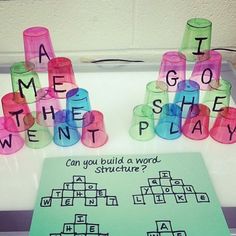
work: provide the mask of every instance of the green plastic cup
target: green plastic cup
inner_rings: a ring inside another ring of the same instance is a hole
[[[154,119],[158,119],[162,110],[162,106],[168,103],[169,101],[168,92],[168,88],[167,84],[161,81],[151,81],[146,85],[145,104],[149,105],[151,107],[154,114]]]
[[[36,101],[37,99],[37,91],[40,87],[41,89],[40,81],[38,75],[35,71],[35,67],[33,63],[29,62],[20,62],[13,64],[10,69],[11,73],[11,79],[13,92],[14,92],[20,93],[21,98],[25,98],[26,103],[32,103]],[[22,99],[16,99],[15,102],[20,103],[24,100]]]
[[[132,138],[136,140],[142,141],[146,141],[151,139],[155,136],[154,127],[154,114],[152,109],[153,108],[145,104],[144,104],[136,106],[133,110],[133,116],[131,126],[129,130],[129,133]]]
[[[34,149],[38,149],[43,148],[50,144],[52,140],[52,136],[48,127],[39,125],[36,121],[36,119],[34,119],[34,123],[33,126],[28,129],[25,133],[25,142],[27,147]],[[32,112],[33,116],[36,117],[36,112]]]
[[[223,107],[228,107],[230,102],[231,88],[232,87],[230,82],[226,80],[222,79],[218,81],[214,80],[210,83],[210,90],[206,92],[203,98],[203,103],[209,107],[211,111],[210,116],[213,117],[217,117],[218,113],[222,111]]]
[[[180,50],[181,53],[185,55],[187,61],[206,60],[209,58],[209,52],[211,45],[211,41],[212,23],[208,19],[200,18],[193,18],[189,20],[188,19],[183,37],[182,44]]]

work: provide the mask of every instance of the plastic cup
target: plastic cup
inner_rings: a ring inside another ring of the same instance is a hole
[[[161,112],[160,118],[155,128],[155,131],[158,136],[164,139],[171,140],[176,139],[180,137],[182,133],[181,130],[181,109],[178,105],[170,103],[163,105],[162,114]]]
[[[25,142],[27,147],[34,149],[39,149],[45,147],[50,144],[52,140],[52,136],[49,130],[46,126],[42,126],[37,123],[36,118],[35,121],[33,125],[25,132]],[[36,112],[32,112],[33,116],[36,117]]]
[[[25,61],[29,61],[35,64],[35,70],[38,72],[46,72],[48,68],[47,65],[48,61],[55,57],[54,50],[51,41],[49,31],[47,28],[43,27],[32,27],[25,30],[24,29],[23,35],[24,45],[25,57]]]
[[[152,107],[149,106],[145,104],[142,104],[135,107],[134,106],[133,112],[133,116],[131,124],[129,131],[130,136],[134,139],[141,141],[145,141],[150,140],[155,137],[154,126],[154,115]]]
[[[20,150],[24,145],[24,141],[22,137],[21,137],[19,133],[11,132],[10,132],[6,129],[5,128],[5,117],[0,117],[0,154],[4,155],[8,155],[13,154]],[[11,123],[14,124],[14,122]]]
[[[53,59],[48,62],[48,71],[49,87],[52,88],[51,92],[51,96],[55,98],[66,98],[66,93],[70,90],[78,87],[76,84],[73,70],[71,60],[67,58],[63,57],[58,57]]]
[[[34,121],[34,119],[30,112],[28,105],[25,101],[25,99],[20,96],[20,93],[9,93],[5,95],[1,98],[3,113],[5,117],[5,127],[8,131],[15,132],[19,132],[24,131],[28,129],[33,125]],[[16,99],[19,103],[15,102]],[[26,117],[28,118],[26,120],[25,116]]]
[[[99,111],[95,110],[93,110],[84,114],[82,133],[81,142],[86,146],[92,148],[96,148],[102,146],[107,143],[108,139],[108,135],[107,135],[104,122],[104,118],[103,114]]]
[[[198,83],[194,81],[190,80],[186,80],[178,83],[178,87],[174,98],[174,103],[181,107],[182,115],[183,118],[187,117],[188,112],[191,105],[200,103],[199,102],[199,91],[200,87]]]
[[[53,140],[56,145],[63,147],[68,147],[73,145],[77,143],[80,139],[80,134],[77,129],[77,128],[72,127],[67,124],[67,110],[62,110],[55,113],[55,118],[54,123],[55,121],[54,128],[54,133]]]
[[[219,113],[210,131],[210,136],[215,140],[218,142],[225,144],[231,144],[236,143],[236,108],[230,107],[224,107]]]
[[[231,84],[229,81],[222,79],[221,79],[218,81],[213,80],[210,84],[210,88],[208,92],[207,90],[203,98],[203,103],[207,105],[210,108],[211,112],[211,117],[216,117],[223,107],[227,107],[229,106],[231,90]]]
[[[200,89],[203,90],[209,90],[210,84],[213,80],[214,80],[216,84],[219,83],[221,71],[221,67],[222,57],[220,53],[216,51],[210,50],[209,52],[209,56],[210,56],[207,60],[203,61],[196,61],[196,62],[193,69],[192,74],[190,79],[196,82],[200,85]]]
[[[44,126],[50,127],[54,126],[55,113],[60,110],[61,110],[61,108],[59,100],[51,96],[50,89],[51,88],[46,87],[37,91],[37,96],[38,96],[36,104],[36,109],[37,113],[36,118],[38,124]]]
[[[180,52],[185,55],[187,61],[195,61],[200,59],[201,60],[205,60],[209,57],[208,52],[210,50],[211,46],[211,41],[212,23],[208,19],[200,18],[193,18],[189,20],[188,19],[183,37],[181,48],[180,47]]]
[[[84,124],[89,125],[85,123],[83,123],[83,119],[84,115],[86,112],[91,110],[90,102],[89,97],[88,91],[82,88],[76,88],[69,91],[68,92],[66,96],[66,109],[71,112],[66,113],[68,114],[67,121],[70,126],[77,125],[75,126],[79,128],[83,127]]]
[[[37,90],[42,87],[41,86],[40,81],[38,75],[35,71],[35,67],[33,63],[29,62],[20,62],[13,64],[10,69],[11,73],[11,79],[13,92],[19,92],[21,97],[26,99],[24,100],[20,99],[20,100],[15,99],[16,102],[19,103],[23,101],[27,103],[32,103],[36,101],[37,97]]]
[[[162,106],[167,103],[169,102],[168,92],[168,88],[166,83],[159,81],[150,81],[146,86],[145,104],[146,104],[153,108],[152,109],[154,114],[154,119],[158,119],[160,114],[162,110]]]
[[[210,110],[206,105],[202,104],[195,104],[190,107],[190,108],[186,119],[183,125],[182,129],[182,133],[187,137],[194,140],[201,140],[207,138],[209,135],[209,126],[210,114]]]
[[[178,82],[184,80],[185,80],[186,74],[186,60],[184,55],[178,52],[172,51],[168,51],[170,52],[167,52],[163,55],[159,71],[158,81],[162,81],[167,84],[168,88],[168,91],[176,91]]]

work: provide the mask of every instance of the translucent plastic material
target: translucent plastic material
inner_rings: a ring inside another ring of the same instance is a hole
[[[24,30],[23,34],[24,44],[25,57],[25,61],[29,61],[35,64],[35,70],[38,72],[46,72],[48,68],[47,64],[49,60],[55,57],[54,50],[51,41],[49,32],[47,28],[37,26],[39,27],[32,27],[25,30]]]
[[[30,112],[28,105],[25,101],[25,99],[21,97],[19,93],[9,93],[5,95],[1,98],[2,103],[2,107],[5,118],[5,127],[8,131],[15,132],[19,132],[24,131],[31,127],[34,123],[34,119]],[[20,103],[16,103],[15,100],[19,102]]]
[[[181,130],[181,109],[178,105],[169,103],[170,104],[165,104],[162,108],[162,112],[159,120],[155,128],[155,131],[158,136],[164,139],[171,140],[176,139],[180,137],[182,133]]]
[[[26,99],[24,101],[23,99],[17,100],[15,97],[15,101],[18,103],[22,102],[31,103],[35,102],[37,98],[37,90],[41,88],[40,80],[39,79],[38,74],[34,71],[35,67],[33,63],[29,62],[20,62],[13,64],[10,69],[11,73],[11,79],[13,92],[19,92],[21,97]]]
[[[105,127],[103,114],[99,111],[93,110],[92,111],[85,113],[84,116],[83,120],[85,124],[83,125],[82,132],[81,142],[86,146],[91,148],[95,148],[105,145],[108,140],[108,136]]]
[[[148,105],[153,108],[152,109],[154,114],[154,118],[157,119],[158,119],[160,114],[162,110],[162,106],[167,103],[169,102],[168,92],[168,88],[166,84],[164,82],[158,81],[150,81],[146,86],[146,88],[145,103]]]
[[[231,84],[230,82],[226,80],[220,79],[219,82],[214,80],[210,83],[210,87],[209,91],[206,91],[203,98],[203,103],[207,105],[210,108],[211,112],[211,117],[216,117],[218,114],[222,109],[222,107],[227,107],[229,106],[231,91]]]
[[[19,133],[11,132],[5,129],[5,117],[0,117],[0,156],[1,158],[1,155],[8,155],[13,154],[21,149],[24,145],[24,141],[22,137],[21,137]],[[14,125],[14,122],[11,123]]]
[[[209,90],[210,88],[210,83],[214,80],[217,85],[219,82],[221,71],[221,67],[222,57],[220,53],[216,51],[211,50],[210,52],[209,50],[209,56],[210,56],[207,60],[203,61],[200,60],[200,61],[197,60],[194,66],[191,77],[190,79],[196,82],[200,85],[200,89],[203,90]]]
[[[151,139],[154,138],[155,134],[154,129],[154,114],[152,109],[153,108],[145,104],[143,104],[135,107],[134,106],[133,112],[133,116],[131,125],[129,131],[130,136],[134,139],[141,141],[146,141]]]
[[[69,111],[63,110],[62,110],[55,113],[55,117],[54,134],[53,139],[54,143],[58,145],[58,146],[67,147],[71,146],[77,143],[80,139],[80,134],[77,129],[77,128],[70,127],[67,123],[66,117],[67,119],[67,114],[65,114]]]
[[[66,106],[67,110],[72,111],[67,113],[68,114],[67,121],[70,126],[76,125],[76,127],[80,128],[84,126],[82,125],[87,125],[89,124],[83,123],[83,117],[86,112],[91,110],[90,102],[89,97],[88,91],[84,89],[80,88],[77,88],[70,90],[67,94],[66,102]]]
[[[70,90],[79,87],[76,85],[74,73],[72,66],[71,60],[67,58],[63,57],[58,57],[49,61],[48,66],[48,71],[49,87],[52,88],[51,92],[51,96],[57,98],[66,98],[66,93]]]
[[[37,96],[36,109],[37,113],[36,120],[37,118],[37,123],[43,126],[47,126],[50,127],[54,126],[55,113],[60,110],[61,110],[60,102],[59,99],[57,99],[51,96],[52,93],[50,93],[50,88],[46,87],[47,88],[43,88],[37,91]]]
[[[198,18],[194,18],[189,20],[188,19],[183,37],[182,44],[180,50],[181,53],[185,55],[187,61],[204,60],[205,60],[209,57],[208,52],[210,50],[211,46],[211,41],[212,23],[208,19]]]
[[[207,138],[209,135],[209,124],[210,114],[210,110],[206,105],[202,104],[195,104],[190,107],[190,108],[186,119],[183,125],[182,129],[182,133],[187,137],[194,140],[201,140]]]
[[[199,91],[200,87],[198,83],[194,81],[190,80],[186,80],[178,83],[178,86],[176,94],[175,93],[174,103],[181,107],[182,115],[183,118],[187,117],[188,111],[190,106],[194,104],[198,104],[199,102]]]
[[[35,118],[35,120],[34,125],[30,127],[25,133],[25,142],[27,147],[34,149],[39,149],[45,147],[50,144],[52,140],[52,136],[49,130],[46,126],[42,126],[37,123]],[[36,112],[34,112],[31,114],[35,117],[36,117]]]
[[[220,111],[210,131],[210,136],[215,140],[218,142],[225,144],[231,144],[236,143],[236,108],[230,107],[224,107],[221,112]]]
[[[167,52],[163,55],[159,71],[159,75],[158,80],[166,83],[168,87],[168,91],[176,91],[178,82],[185,80],[186,74],[186,60],[184,55],[178,52],[172,51],[168,51],[170,52]]]

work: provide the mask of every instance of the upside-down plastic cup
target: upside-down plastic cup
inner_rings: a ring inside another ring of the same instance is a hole
[[[21,97],[19,93],[9,93],[5,95],[1,98],[3,112],[5,119],[5,127],[8,131],[15,132],[19,132],[24,131],[31,127],[32,126],[34,122],[34,118],[31,113],[27,103],[26,103],[24,98]],[[16,99],[19,103],[15,102]],[[27,120],[24,119],[27,117]]]
[[[83,127],[83,125],[87,124],[83,122],[84,116],[84,115],[86,112],[91,110],[90,102],[89,97],[88,91],[82,88],[77,88],[70,90],[66,95],[66,109],[70,111],[72,111],[67,113],[68,114],[67,121],[70,126],[77,125],[75,126],[79,128]]]
[[[24,45],[25,57],[25,61],[29,61],[35,64],[35,70],[38,72],[46,72],[48,68],[47,65],[48,61],[55,57],[54,50],[51,41],[49,31],[47,28],[39,26],[35,27],[32,27],[25,30],[24,29],[23,35]]]
[[[15,101],[18,103],[22,102],[31,103],[35,102],[37,98],[37,90],[42,87],[41,86],[40,81],[38,75],[35,71],[35,67],[33,63],[27,61],[25,62],[19,62],[12,65],[10,69],[11,73],[11,79],[13,92],[18,92],[22,98],[25,98],[25,100],[20,99],[16,99],[20,97],[15,97]]]
[[[152,107],[149,107],[151,106],[144,104],[142,104],[135,107],[134,106],[133,112],[133,116],[131,124],[129,131],[130,136],[134,139],[141,141],[146,141],[150,140],[155,137],[154,126],[154,115]]]
[[[57,99],[51,96],[50,89],[51,88],[46,87],[45,88],[41,88],[41,89],[37,91],[37,96],[38,96],[36,104],[36,119],[38,124],[44,126],[50,127],[54,126],[55,113],[60,110],[61,110],[59,99]]]
[[[169,102],[168,91],[168,89],[167,84],[161,81],[150,81],[146,86],[145,104],[151,106],[154,114],[154,118],[157,119],[158,119],[160,114],[162,110],[162,106],[167,103]]]
[[[8,131],[5,127],[5,117],[0,117],[0,154],[3,155],[8,155],[13,154],[20,150],[24,145],[24,140],[20,135],[19,133],[13,132]],[[14,124],[14,122],[11,123]]]
[[[72,127],[67,124],[67,110],[62,110],[55,113],[55,118],[54,123],[55,121],[54,128],[54,133],[53,140],[56,145],[63,147],[68,147],[73,145],[77,143],[80,139],[80,134],[77,129],[77,128]]]
[[[49,127],[39,125],[37,122],[36,118],[35,121],[33,125],[25,132],[25,142],[27,147],[34,149],[39,149],[45,147],[50,144],[52,140],[52,136],[48,128]],[[33,116],[36,117],[36,112],[32,112]]]
[[[181,109],[178,105],[171,103],[167,103],[169,104],[165,104],[162,108],[162,112],[160,116],[160,118],[155,128],[155,133],[160,137],[164,139],[171,140],[176,139],[180,137],[182,133],[181,130],[181,122],[182,124],[181,117]]]
[[[57,98],[66,98],[66,93],[70,90],[78,87],[76,84],[74,73],[71,61],[69,58],[62,57],[58,57],[53,59],[48,62],[48,71],[49,87],[52,88],[51,92],[52,92],[51,96]]]
[[[209,57],[206,61],[197,60],[194,66],[190,79],[196,82],[200,85],[200,89],[203,90],[209,90],[210,88],[210,84],[214,79],[215,83],[215,84],[219,83],[221,71],[221,67],[222,57],[220,53],[216,51],[210,50],[209,53]]]
[[[199,91],[200,87],[198,83],[194,81],[190,80],[186,80],[178,83],[178,85],[176,93],[174,99],[174,103],[181,107],[182,115],[183,118],[187,117],[188,111],[190,106],[194,104],[198,104],[199,102]]]
[[[209,86],[210,86],[209,90],[205,92],[203,99],[203,103],[207,105],[210,108],[211,112],[211,117],[216,117],[223,107],[228,107],[230,102],[231,88],[231,83],[227,80],[221,79],[218,81],[213,80],[210,84]]]
[[[200,18],[193,18],[189,20],[188,19],[186,26],[180,50],[181,53],[185,55],[187,61],[196,61],[196,59],[205,60],[209,57],[208,52],[210,49],[211,45],[211,41],[212,23],[208,19]]]
[[[182,133],[187,137],[194,140],[202,140],[208,137],[209,135],[209,126],[210,114],[210,110],[206,105],[202,104],[195,104],[190,107],[190,108],[186,119],[183,125],[182,129]]]
[[[184,55],[178,52],[174,51],[171,51],[167,52],[163,55],[159,71],[158,81],[162,81],[167,84],[168,88],[168,91],[176,91],[178,82],[184,80],[185,80],[186,74],[186,60]]]
[[[210,131],[210,136],[215,140],[218,142],[225,144],[231,144],[236,143],[236,108],[232,107],[223,107],[221,113],[220,111]]]
[[[84,124],[82,130],[81,142],[86,146],[91,148],[95,148],[100,147],[107,143],[108,139],[108,136],[105,127],[104,118],[103,114],[99,111],[95,110],[92,110],[84,114],[84,118],[83,120]]]

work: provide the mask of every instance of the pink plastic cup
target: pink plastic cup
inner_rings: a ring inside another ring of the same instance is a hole
[[[48,72],[49,86],[51,89],[51,96],[55,98],[66,98],[66,93],[70,90],[77,87],[73,70],[72,64],[70,59],[63,57],[58,57],[49,61],[48,66]]]
[[[19,133],[10,132],[6,129],[5,128],[5,117],[0,117],[0,154],[4,155],[8,155],[13,154],[21,149],[24,145],[24,140],[19,134]],[[11,123],[14,125],[14,122]]]
[[[99,147],[103,145],[107,142],[108,138],[108,136],[105,129],[103,114],[102,113],[98,111],[93,110],[86,113],[85,113],[83,121],[84,123],[82,130],[82,134],[81,141],[84,145],[91,148],[95,148]]]
[[[188,115],[182,128],[182,133],[187,137],[194,140],[201,140],[207,138],[209,135],[209,126],[210,114],[210,110],[206,105],[202,104],[193,104],[189,109]]]
[[[59,100],[51,96],[50,88],[45,87],[37,91],[36,114],[37,112],[36,117],[37,123],[43,126],[52,127],[54,126],[55,115],[57,111],[61,110],[61,108]]]
[[[210,135],[212,138],[218,142],[225,144],[231,144],[236,142],[236,108],[230,107],[224,107],[221,112],[219,112],[213,125],[213,126],[210,131]]]
[[[28,105],[25,103],[24,98],[21,97],[20,93],[9,93],[5,95],[1,98],[2,103],[2,107],[5,118],[5,127],[8,131],[13,132],[19,132],[24,131],[31,127],[34,123],[34,119],[30,112]],[[17,100],[15,102],[14,98],[15,99]]]
[[[186,67],[186,63],[185,56],[179,52],[174,51],[170,51],[168,52],[167,52],[163,55],[160,67],[158,80],[161,81],[165,82],[168,86],[168,91],[176,91],[178,82],[185,80]]]
[[[209,58],[206,60],[197,60],[196,62],[190,79],[195,81],[200,85],[200,89],[203,90],[209,90],[210,88],[210,84],[214,79],[215,84],[220,82],[219,81],[221,72],[221,67],[222,57],[220,53],[216,51],[210,50],[209,53]]]
[[[24,29],[23,36],[24,41],[25,59],[27,61],[29,61],[35,64],[35,70],[38,72],[46,72],[47,70],[47,65],[48,61],[55,57],[54,50],[51,41],[49,32],[47,28],[38,26],[39,27],[32,27],[25,30]]]

